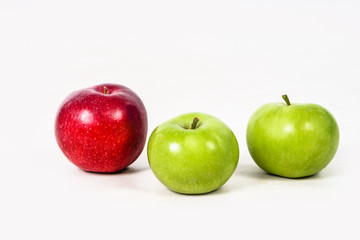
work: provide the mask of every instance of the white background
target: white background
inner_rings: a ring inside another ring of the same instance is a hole
[[[360,2],[343,0],[333,1],[306,0],[302,1],[195,1],[137,1],[85,1],[75,0],[53,1],[30,1],[0,0],[0,79],[1,83],[0,154],[1,164],[0,239],[265,239],[359,239],[359,150],[360,32]],[[146,152],[127,170],[118,174],[91,174],[79,170],[66,159],[57,146],[53,130],[56,111],[61,102],[70,92],[105,82],[124,84],[137,92],[147,107],[149,122],[149,134],[159,124],[181,113],[199,111],[214,115],[223,120],[234,132],[238,139],[241,153],[238,167],[232,178],[219,190],[210,194],[195,196],[180,195],[167,190],[154,176],[148,166]],[[320,104],[329,110],[337,119],[341,134],[339,149],[331,164],[319,174],[307,179],[293,180],[267,175],[256,166],[249,155],[245,140],[246,124],[253,111],[264,103],[280,101],[282,93],[287,93],[292,102],[310,102]]]

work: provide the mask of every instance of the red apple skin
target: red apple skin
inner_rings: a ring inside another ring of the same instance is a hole
[[[84,171],[110,173],[121,171],[132,163],[138,158],[144,147],[146,141],[147,131],[147,115],[145,107],[140,98],[130,89],[124,86],[116,84],[103,84],[74,92],[65,99],[58,110],[55,123],[55,133],[57,142],[60,148],[68,159],[74,164]],[[107,93],[104,92],[107,87]]]

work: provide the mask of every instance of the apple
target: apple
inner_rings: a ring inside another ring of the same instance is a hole
[[[147,134],[147,114],[143,103],[139,97],[130,89],[124,86],[116,84],[102,84],[96,86],[76,91],[69,95],[62,103],[57,113],[55,124],[55,133],[57,142],[61,150],[70,161],[84,171],[110,173],[119,171],[125,168],[135,161],[143,150]]]
[[[237,166],[239,155],[239,149],[237,140],[233,132],[220,120],[212,116],[202,113],[188,113],[176,117],[158,126],[152,133],[149,140],[147,150],[149,165],[156,177],[168,188],[176,192],[186,194],[201,194],[213,191],[224,185],[234,172]]]
[[[337,150],[339,142],[339,129],[335,119],[324,107],[314,104],[291,104],[286,94],[282,96],[286,103],[272,103],[266,104],[256,110],[249,120],[246,134],[247,146],[252,157],[258,166],[268,173],[289,178],[298,178],[310,176],[316,174],[328,165],[333,158]]]

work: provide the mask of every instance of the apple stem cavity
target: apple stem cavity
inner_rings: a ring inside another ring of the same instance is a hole
[[[285,94],[283,95],[282,96],[282,97],[286,103],[288,107],[289,106],[291,105],[290,102],[290,101],[287,95]]]
[[[195,129],[199,121],[199,118],[195,117],[193,120],[191,127],[191,129]]]
[[[107,92],[107,88],[108,87],[104,86],[104,93],[106,96]]]

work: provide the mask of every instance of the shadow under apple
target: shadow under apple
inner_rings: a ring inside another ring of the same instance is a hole
[[[85,172],[90,174],[101,175],[116,175],[120,174],[123,175],[134,174],[148,170],[150,169],[147,167],[139,167],[129,166],[121,170],[120,171],[107,173],[108,172],[100,172],[84,171],[78,168],[80,171]]]

